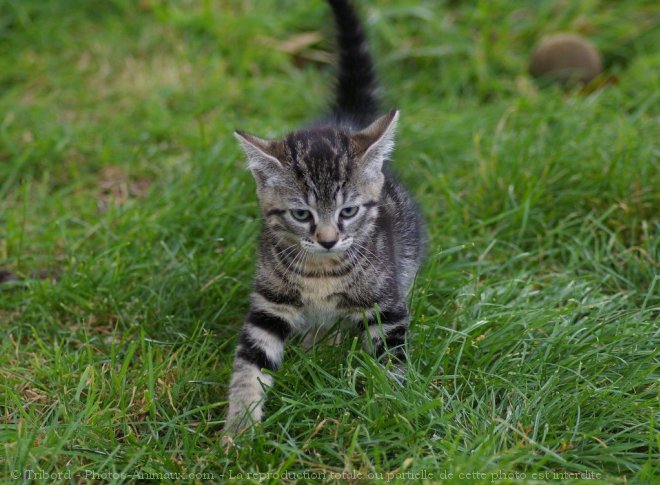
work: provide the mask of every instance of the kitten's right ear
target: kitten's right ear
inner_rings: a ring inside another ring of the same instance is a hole
[[[281,154],[281,143],[277,141],[266,140],[244,132],[237,130],[233,133],[246,153],[248,160],[248,167],[251,171],[259,188],[266,186],[270,180],[271,184],[282,172],[283,168],[282,164],[278,158]]]

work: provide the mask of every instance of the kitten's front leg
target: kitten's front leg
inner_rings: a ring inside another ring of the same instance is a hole
[[[229,406],[223,434],[227,435],[234,434],[249,426],[253,422],[261,421],[265,388],[272,385],[272,376],[265,373],[261,369],[273,371],[279,369],[284,349],[284,343],[291,330],[291,325],[285,320],[273,314],[263,310],[252,309],[246,319],[241,333],[236,351],[231,382],[229,392]]]
[[[409,317],[406,303],[401,303],[398,305],[386,306],[379,311],[380,320],[374,313],[367,321],[365,340],[365,344],[370,344],[373,352],[374,356],[380,358],[383,363],[387,363],[387,358],[391,357],[394,367],[389,371],[391,376],[402,384],[405,380],[406,367],[405,360],[404,347],[405,339],[409,323]]]

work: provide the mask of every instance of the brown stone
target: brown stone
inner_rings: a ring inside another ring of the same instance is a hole
[[[577,82],[587,84],[597,77],[602,71],[602,60],[599,52],[590,41],[576,34],[568,33],[558,33],[541,38],[532,54],[529,69],[530,73],[537,78],[545,78],[557,81],[561,83]]]

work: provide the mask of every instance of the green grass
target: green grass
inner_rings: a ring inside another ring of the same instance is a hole
[[[231,132],[237,127],[264,136],[279,136],[322,111],[329,93],[332,67],[277,50],[278,43],[308,30],[331,36],[327,9],[321,1],[166,1],[0,0],[0,268],[16,276],[0,286],[0,480],[11,480],[13,472],[71,473],[74,481],[91,473],[202,473],[247,478],[247,473],[316,474],[392,478],[403,472],[458,481],[464,473],[501,477],[549,478],[566,472],[599,474],[601,483],[660,481],[660,141],[659,11],[652,0],[568,2],[499,0],[477,2],[388,0],[363,8],[386,89],[386,107],[397,106],[402,112],[394,166],[420,202],[430,233],[429,255],[411,297],[410,369],[406,388],[397,388],[353,339],[338,348],[322,345],[307,353],[291,345],[267,402],[264,425],[236,439],[236,447],[225,456],[220,442],[233,347],[248,304],[259,223],[254,186]],[[531,46],[540,35],[561,30],[582,31],[602,50],[609,73],[619,80],[591,93],[539,87],[525,73]],[[329,50],[325,40],[308,49]]]

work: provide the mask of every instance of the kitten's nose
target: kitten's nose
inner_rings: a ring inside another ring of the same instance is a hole
[[[320,245],[329,250],[337,243],[337,240],[324,241],[320,240],[318,241]]]
[[[315,235],[318,242],[321,246],[329,250],[338,242],[339,236],[337,229],[330,224],[321,224],[318,228]]]

